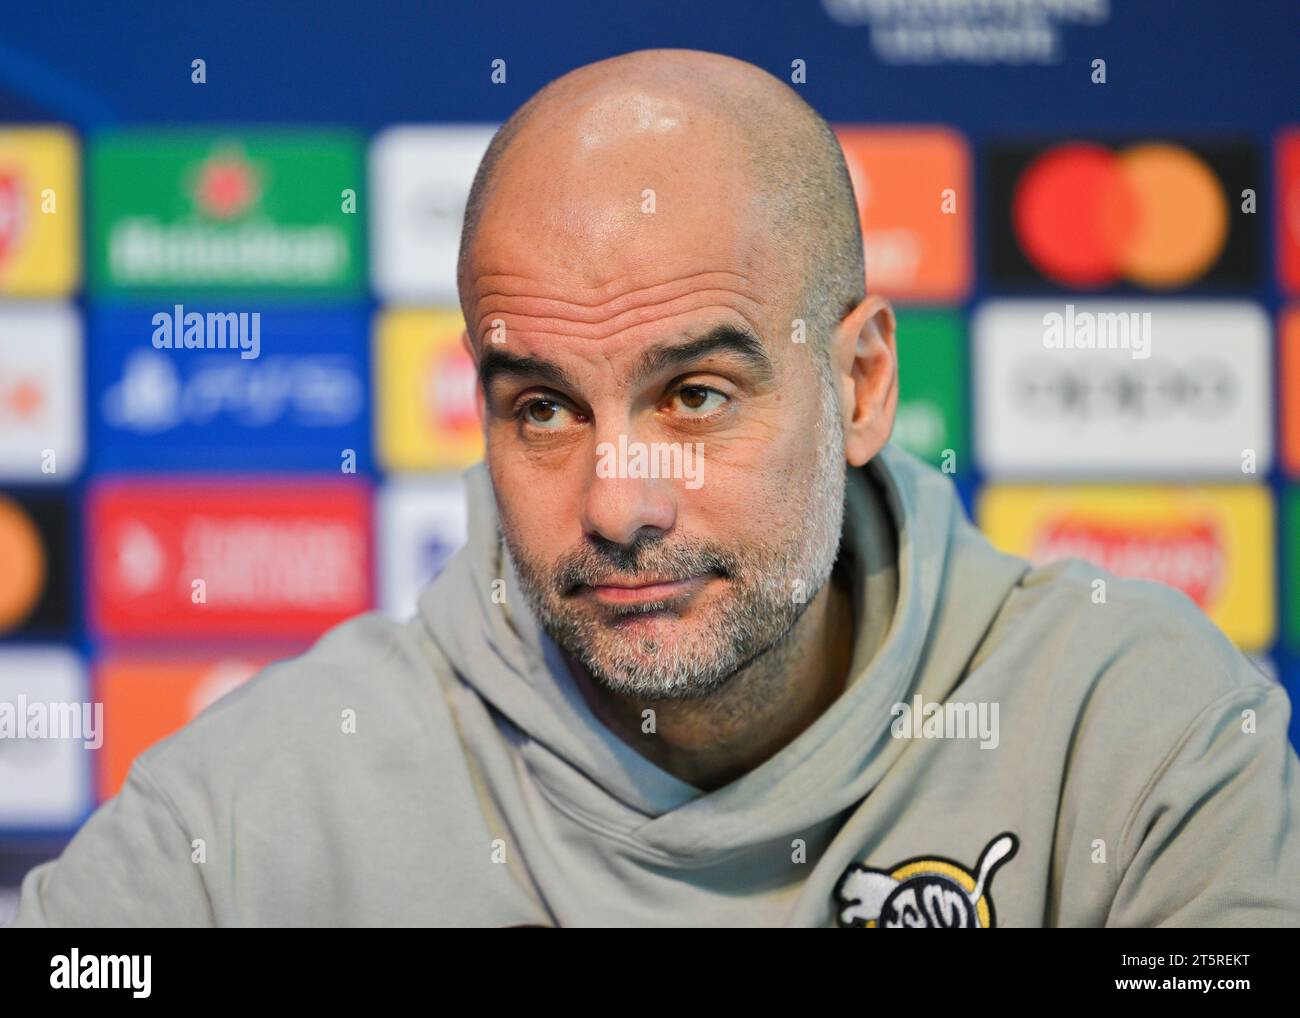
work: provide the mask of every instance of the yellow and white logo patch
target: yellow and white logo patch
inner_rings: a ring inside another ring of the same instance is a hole
[[[997,918],[989,890],[995,871],[1016,853],[1019,840],[1010,832],[999,835],[984,848],[973,873],[955,861],[937,856],[913,857],[887,870],[851,863],[835,888],[836,920],[839,927],[904,928],[994,928]]]

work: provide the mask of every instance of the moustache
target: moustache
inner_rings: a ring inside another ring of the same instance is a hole
[[[558,563],[554,576],[554,586],[561,596],[570,597],[581,588],[601,585],[613,578],[634,582],[640,577],[662,581],[678,581],[704,574],[715,574],[723,578],[733,578],[740,569],[736,556],[714,545],[695,542],[669,547],[662,544],[662,538],[650,538],[623,545],[602,541],[566,556]]]

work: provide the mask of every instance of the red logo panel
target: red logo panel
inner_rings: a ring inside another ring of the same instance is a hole
[[[99,634],[110,637],[313,637],[337,622],[372,608],[371,492],[357,481],[309,481],[288,483],[238,479],[171,483],[115,481],[98,485],[89,497],[87,542],[92,625]]]

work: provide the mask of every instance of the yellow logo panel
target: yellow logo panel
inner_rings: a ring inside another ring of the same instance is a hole
[[[72,132],[56,127],[35,128],[0,128],[0,295],[26,297],[65,297],[77,289],[81,277],[79,148]]]
[[[977,502],[977,519],[982,530],[997,547],[1040,564],[1076,557],[1088,560],[1117,575],[1159,581],[1183,591],[1243,650],[1254,651],[1272,644],[1275,630],[1274,515],[1269,490],[1259,486],[1042,486],[994,485],[984,490]]]
[[[377,459],[384,469],[398,471],[461,470],[483,458],[483,438],[476,405],[476,375],[473,362],[459,343],[464,321],[459,310],[397,309],[380,313],[375,328],[374,357]]]

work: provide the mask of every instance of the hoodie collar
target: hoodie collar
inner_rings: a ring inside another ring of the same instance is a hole
[[[949,479],[889,444],[865,469],[850,472],[841,556],[853,579],[855,628],[853,667],[846,690],[813,724],[769,760],[722,788],[706,793],[660,769],[621,740],[592,714],[557,648],[530,611],[499,531],[494,491],[484,462],[465,471],[470,524],[468,542],[420,599],[420,618],[461,679],[498,713],[534,777],[551,796],[567,801],[575,811],[622,827],[652,853],[703,858],[809,829],[861,801],[902,748],[889,734],[893,704],[905,701],[920,680],[922,651],[932,644],[937,610],[954,546],[976,551],[979,541],[954,542],[953,535],[969,525]],[[977,639],[1000,606],[1013,569],[991,579],[985,564],[967,563],[962,572],[968,581],[982,575],[985,597],[968,602],[961,618]],[[970,649],[956,654],[963,667]],[[939,678],[951,688],[957,675]]]

